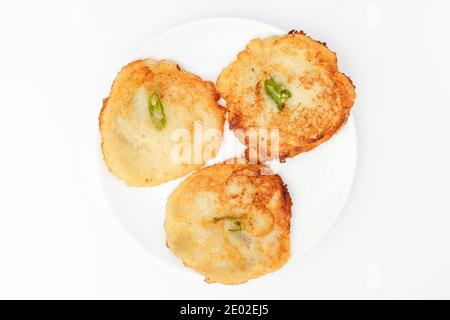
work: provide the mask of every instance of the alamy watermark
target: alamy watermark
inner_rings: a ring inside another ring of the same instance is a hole
[[[171,134],[172,147],[170,152],[172,164],[201,164],[217,155],[222,143],[222,132],[214,128],[209,128],[205,129],[203,123],[195,120],[192,130],[185,128],[174,129]],[[279,155],[280,134],[278,129],[254,129],[252,128],[244,131],[239,129],[233,131],[238,140],[247,147],[247,151],[241,156],[227,160],[227,163],[241,163],[239,164],[249,163],[253,164],[267,160],[274,159],[278,159]]]

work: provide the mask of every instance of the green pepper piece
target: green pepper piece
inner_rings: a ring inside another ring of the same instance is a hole
[[[164,127],[166,123],[166,117],[165,115],[163,106],[158,93],[155,92],[150,95],[148,102],[149,100],[149,112],[151,116],[152,121],[155,126],[157,130],[161,131]]]
[[[280,84],[275,81],[271,76],[270,78],[266,79],[264,83],[265,90],[268,96],[275,102],[278,109],[278,111],[282,111],[283,108],[286,102],[291,96],[291,92]]]
[[[214,217],[213,219],[215,223],[222,220],[238,220],[239,218],[240,217],[232,216],[224,216],[222,217]]]
[[[222,217],[214,217],[214,223],[216,223],[222,220],[234,221],[233,222],[234,226],[229,229],[228,230],[228,231],[233,232],[242,231],[242,223],[238,220],[243,217],[228,216],[224,216]]]
[[[234,227],[233,227],[227,230],[233,232],[242,231],[242,225],[240,221],[234,221]]]

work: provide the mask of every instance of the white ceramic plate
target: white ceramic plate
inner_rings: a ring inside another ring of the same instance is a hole
[[[356,164],[356,132],[353,119],[351,116],[344,128],[329,141],[310,152],[302,154],[282,164],[272,162],[271,168],[282,177],[287,185],[293,201],[291,237],[291,261],[297,259],[315,245],[333,225],[343,208],[351,188]],[[206,79],[214,82],[223,68],[233,61],[237,53],[243,49],[248,41],[256,37],[266,37],[273,34],[284,34],[287,30],[282,30],[267,24],[250,20],[231,18],[214,18],[189,23],[173,29],[150,41],[132,57],[130,61],[138,58],[169,59],[176,61],[184,68]],[[144,247],[157,259],[180,269],[187,270],[175,256],[167,249],[163,227],[166,199],[171,192],[185,177],[151,188],[130,188],[110,174],[106,169],[99,150],[101,176],[106,196],[114,213],[120,222],[133,238]],[[226,126],[224,143],[218,157],[209,163],[219,162],[231,157],[239,155],[243,149]]]

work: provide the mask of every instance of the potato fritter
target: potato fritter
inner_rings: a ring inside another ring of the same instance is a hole
[[[225,109],[217,104],[219,96],[212,83],[181,69],[176,63],[166,60],[156,61],[148,59],[133,61],[121,70],[113,84],[109,98],[105,99],[99,118],[99,123],[102,141],[102,149],[105,162],[112,173],[130,186],[153,186],[183,176],[200,167],[208,160],[214,157],[222,142],[223,126],[225,119]],[[195,141],[194,132],[197,127],[200,134],[200,140]],[[205,138],[202,134],[209,134]]]
[[[259,160],[274,159],[279,158],[281,161],[312,149],[331,138],[346,122],[355,98],[355,89],[350,79],[338,70],[336,54],[327,48],[325,44],[314,40],[300,31],[291,31],[288,35],[272,36],[266,39],[254,39],[247,45],[245,50],[239,53],[236,60],[223,70],[217,79],[217,89],[226,102],[230,127],[241,142],[247,145],[247,156],[251,148],[257,150]],[[279,144],[279,150],[268,141],[256,144],[249,143],[248,132],[259,129],[278,130],[279,139],[272,140]]]
[[[166,210],[165,230],[167,237],[167,246],[182,260],[184,264],[205,276],[205,281],[209,283],[239,284],[277,270],[287,262],[290,254],[290,234],[291,200],[286,186],[278,175],[271,173],[269,168],[260,164],[231,164],[223,163],[204,168],[195,172],[179,185],[168,198]]]

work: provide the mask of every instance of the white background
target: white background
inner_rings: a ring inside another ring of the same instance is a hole
[[[234,1],[95,1],[8,1],[0,0],[0,298],[275,298],[450,298],[450,85],[449,4],[445,1]],[[287,30],[302,29],[338,52],[339,66],[356,82],[358,98],[353,112],[358,130],[358,163],[354,185],[348,202],[335,227],[310,253],[278,272],[240,286],[207,285],[195,277],[168,267],[156,261],[125,232],[109,209],[100,184],[97,156],[98,140],[97,118],[102,99],[107,95],[116,73],[135,51],[153,37],[184,22],[215,16],[234,16],[259,20]]]

